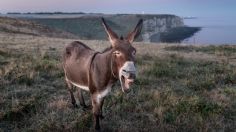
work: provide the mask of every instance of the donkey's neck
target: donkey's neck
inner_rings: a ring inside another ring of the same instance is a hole
[[[116,74],[117,76],[117,71],[114,69],[117,69],[116,66],[115,66],[113,61],[114,61],[112,57],[112,50],[109,50],[105,52],[100,54],[100,58],[98,59],[103,60],[105,61],[100,61],[100,65],[99,65],[101,69],[105,69],[104,71],[107,75],[111,75],[108,77],[113,80],[116,80],[117,79]]]
[[[108,85],[117,81],[117,78],[112,75],[112,72],[117,75],[116,71],[112,71],[111,67],[112,63],[112,51],[110,50],[105,52],[97,54],[94,59],[92,63],[91,64],[90,75],[94,86],[100,89],[101,88],[106,87]]]

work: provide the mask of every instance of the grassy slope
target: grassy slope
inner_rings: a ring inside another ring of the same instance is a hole
[[[104,27],[102,25],[101,21],[101,17],[105,17],[109,26],[111,26],[113,30],[119,34],[120,35],[125,35],[133,29],[137,23],[140,17],[135,15],[106,15],[102,16],[98,15],[100,16],[85,16],[77,18],[68,18],[46,19],[32,19],[32,20],[54,28],[62,29],[63,30],[68,31],[79,36],[83,39],[97,39],[101,40],[102,39],[106,39],[107,37],[104,31]]]
[[[236,61],[235,46],[180,46],[164,44],[157,45],[153,44],[147,45],[139,43],[134,45],[138,49],[137,59],[138,77],[136,81],[132,92],[128,94],[123,94],[118,83],[112,90],[105,102],[104,110],[105,118],[101,124],[104,131],[209,131],[234,131],[236,120]],[[60,64],[60,54],[64,45],[74,40],[57,39],[42,37],[33,37],[24,35],[8,36],[1,34],[0,37],[0,120],[0,130],[29,131],[93,131],[92,115],[90,111],[84,111],[80,108],[75,110],[70,103],[70,98],[63,80],[63,71]],[[94,49],[101,50],[110,44],[104,41],[83,41]],[[87,103],[90,103],[88,94],[86,94]]]
[[[20,19],[16,19],[7,17],[0,17],[0,33],[12,33],[23,34],[39,36],[57,37],[68,38],[76,38],[76,36],[68,32],[56,29],[51,28],[47,26],[42,25],[34,22]]]
[[[69,18],[51,19],[34,19],[32,20],[42,24],[47,25],[56,29],[62,29],[62,30],[70,32],[79,36],[83,39],[105,39],[106,37],[106,35],[103,27],[101,21],[101,19],[97,17],[88,17],[84,18]],[[108,24],[112,26],[115,31],[120,30],[122,28],[113,22],[108,20]]]

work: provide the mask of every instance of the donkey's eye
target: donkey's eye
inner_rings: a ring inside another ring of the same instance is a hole
[[[118,55],[118,56],[122,54],[118,51],[114,51],[113,54]]]

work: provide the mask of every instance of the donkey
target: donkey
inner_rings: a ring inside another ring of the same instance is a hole
[[[65,78],[71,98],[71,101],[74,107],[77,107],[76,101],[72,90],[72,86],[78,87],[78,93],[80,104],[83,108],[87,108],[86,104],[85,104],[81,89],[85,90],[90,92],[92,105],[92,109],[94,120],[95,129],[100,131],[100,126],[99,122],[100,118],[103,120],[102,109],[104,98],[110,91],[115,82],[119,80],[121,84],[122,91],[126,92],[130,91],[130,87],[134,80],[136,76],[136,69],[134,63],[136,50],[131,44],[134,40],[140,34],[142,27],[143,20],[140,19],[134,30],[128,34],[125,38],[121,37],[119,38],[117,34],[111,30],[111,29],[102,17],[102,23],[108,36],[111,46],[102,52],[97,52],[93,50],[81,42],[77,41],[71,43],[66,45],[63,52],[63,67],[65,75]]]

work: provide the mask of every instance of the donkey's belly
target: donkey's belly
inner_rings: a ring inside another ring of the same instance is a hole
[[[88,84],[88,76],[89,72],[88,68],[88,64],[87,64],[88,62],[81,60],[73,60],[75,61],[71,61],[66,64],[64,68],[65,68],[66,76],[67,81],[68,81],[75,86],[85,90],[89,91]]]
[[[89,91],[89,87],[84,85],[79,84],[76,82],[74,82],[70,80],[67,78],[65,79],[73,85],[84,90]]]

